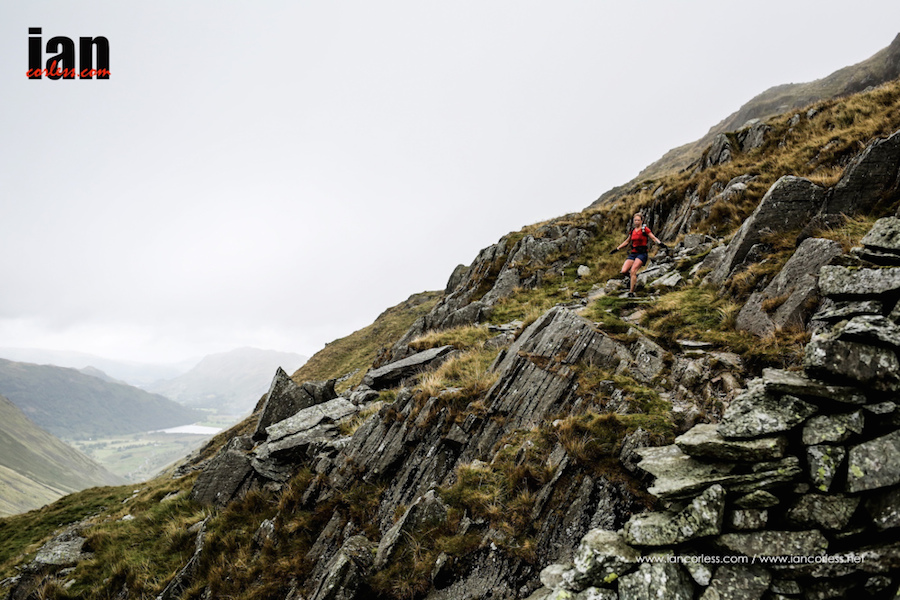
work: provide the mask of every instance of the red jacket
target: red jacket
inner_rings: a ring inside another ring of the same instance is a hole
[[[646,251],[648,245],[649,235],[653,232],[645,225],[632,230],[631,235],[631,242],[632,250],[635,251],[641,250]]]

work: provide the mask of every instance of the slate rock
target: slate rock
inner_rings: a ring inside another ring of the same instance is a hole
[[[862,434],[864,422],[863,412],[858,410],[852,413],[832,415],[815,415],[804,424],[802,436],[802,442],[807,445],[815,445],[827,442],[838,443],[845,441],[854,434]]]
[[[793,524],[803,527],[823,528],[830,530],[843,530],[849,523],[860,502],[860,498],[851,496],[835,495],[807,494],[800,497],[787,513],[788,520]]]
[[[856,492],[890,486],[900,482],[900,430],[899,430],[873,440],[855,446],[850,449],[848,463],[848,478],[847,489],[851,492]]]
[[[900,167],[900,135],[895,133],[889,137],[876,140],[850,162],[840,180],[835,186],[823,210],[826,214],[865,214],[875,207],[890,194],[896,193],[898,182],[898,167]]]
[[[772,576],[767,570],[759,566],[749,565],[722,565],[716,569],[715,575],[709,586],[700,597],[700,600],[760,600],[768,589]]]
[[[201,504],[210,505],[214,504],[222,506],[234,499],[253,472],[251,464],[251,458],[248,453],[252,446],[249,436],[238,436],[229,441],[207,464],[196,480],[191,492],[191,498]]]
[[[851,300],[872,300],[870,297],[900,291],[900,269],[851,268],[837,265],[826,265],[820,270],[819,279],[819,289],[822,294],[831,298]]]
[[[731,493],[747,493],[754,490],[767,488],[792,481],[801,473],[798,459],[790,455],[778,461],[761,462],[739,469],[738,463],[726,462],[700,461],[685,454],[675,445],[661,447],[647,448],[636,450],[642,457],[639,469],[655,477],[653,485],[646,491],[663,499],[679,499],[693,497],[710,486],[718,483]]]
[[[725,502],[725,489],[720,485],[713,485],[690,502],[687,507],[676,513],[653,512],[633,516],[624,526],[624,539],[626,543],[638,546],[665,546],[683,543],[690,540],[721,533]]]
[[[82,551],[86,540],[73,526],[63,531],[41,547],[32,562],[35,567],[52,567],[61,568],[74,566],[79,562],[87,558],[88,554]]]
[[[893,350],[837,339],[836,333],[827,333],[814,336],[811,342],[806,346],[803,364],[808,373],[815,377],[840,381],[851,381],[880,392],[900,390],[900,362]]]
[[[727,516],[726,523],[730,529],[739,530],[751,530],[762,529],[767,525],[768,519],[768,510],[762,509],[739,509],[730,511]]]
[[[805,398],[824,399],[853,404],[862,404],[866,403],[866,397],[855,388],[850,386],[836,385],[814,379],[800,372],[796,372],[767,368],[763,372],[763,384],[766,391],[779,394],[788,394]]]
[[[600,529],[592,529],[583,537],[574,554],[573,569],[566,574],[566,585],[571,589],[583,590],[587,587],[603,585],[619,578],[632,569],[641,557],[640,552],[628,545],[620,535],[614,532]]]
[[[400,543],[405,540],[405,536],[413,532],[429,526],[434,527],[446,521],[448,517],[447,508],[434,490],[430,490],[425,494],[417,499],[383,537],[378,546],[374,559],[374,567],[380,570],[386,566],[399,548]]]
[[[730,533],[724,534],[715,539],[715,543],[720,547],[732,553],[747,556],[811,556],[825,553],[828,547],[828,541],[820,531],[815,529],[806,531],[786,531],[768,530],[743,533]]]
[[[823,492],[828,492],[846,456],[846,451],[842,446],[819,445],[807,447],[807,460],[809,468],[809,478],[814,487]]]
[[[727,439],[719,435],[716,424],[700,424],[675,439],[675,444],[684,452],[692,456],[726,460],[751,461],[772,460],[782,458],[787,444],[787,438],[783,436],[778,436],[747,439]]]
[[[542,584],[546,587],[554,590],[560,588],[564,585],[563,575],[573,567],[569,564],[552,564],[541,570],[539,577]]]
[[[753,438],[788,431],[801,423],[817,411],[816,407],[793,396],[787,395],[780,398],[766,392],[764,386],[755,380],[749,385],[748,390],[736,397],[729,405],[718,427],[719,434],[726,438]]]
[[[619,598],[625,600],[691,600],[693,596],[693,585],[689,576],[677,563],[647,563],[641,564],[638,570],[620,578],[618,584]]]
[[[433,348],[419,352],[408,357],[369,371],[363,378],[363,383],[375,390],[387,389],[399,384],[402,380],[412,377],[429,369],[435,368],[445,360],[454,349],[450,344],[441,347]]]
[[[324,574],[309,600],[361,600],[372,597],[371,591],[367,588],[366,578],[371,570],[372,564],[372,552],[374,545],[365,536],[357,535],[347,539],[338,552],[326,565]]]
[[[744,261],[751,248],[760,241],[764,233],[774,233],[785,232],[795,228],[797,223],[805,222],[820,208],[825,197],[825,190],[807,179],[791,176],[784,176],[775,182],[766,193],[753,213],[746,219],[728,245],[726,250],[719,263],[707,277],[707,281],[716,286],[726,280],[734,269]]]
[[[279,366],[264,401],[262,410],[258,420],[258,424],[253,436],[257,440],[265,438],[265,428],[291,416],[300,410],[331,399],[337,397],[334,387],[335,380],[323,382],[308,382],[299,387]]]
[[[331,400],[301,410],[292,416],[267,428],[267,444],[274,444],[280,440],[299,433],[304,432],[324,423],[332,423],[357,412],[359,409],[349,401],[340,396]]]
[[[837,329],[839,339],[853,341],[888,347],[895,350],[900,349],[900,326],[889,319],[880,315],[854,316],[848,323]]]
[[[641,335],[634,343],[631,348],[634,356],[634,362],[631,374],[637,380],[645,383],[649,383],[658,375],[662,372],[665,367],[665,350],[660,346],[645,336]]]
[[[877,220],[871,229],[861,240],[861,244],[867,248],[895,254],[900,260],[900,218],[894,217],[885,217]]]
[[[842,249],[839,243],[831,240],[815,238],[809,238],[803,241],[781,270],[763,291],[753,293],[738,313],[735,325],[737,329],[749,331],[760,337],[766,337],[785,327],[804,328],[812,312],[811,307],[815,302],[818,294],[817,280],[820,269],[835,257],[842,255]],[[768,311],[764,310],[765,303],[776,300],[781,302],[777,308]]]
[[[878,315],[882,314],[883,308],[883,302],[875,300],[839,301],[834,301],[829,299],[821,304],[819,310],[813,315],[812,319],[818,321],[835,322],[861,315]]]
[[[739,508],[754,509],[764,509],[776,506],[780,503],[779,498],[767,491],[763,490],[757,490],[738,498],[734,502],[734,506]]]
[[[879,492],[868,497],[865,502],[865,507],[872,521],[879,530],[892,529],[900,526],[900,488],[893,489]]]

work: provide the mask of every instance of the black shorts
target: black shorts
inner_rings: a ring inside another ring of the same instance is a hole
[[[643,265],[647,265],[649,261],[647,252],[642,253],[630,252],[627,257],[627,260],[641,260]]]

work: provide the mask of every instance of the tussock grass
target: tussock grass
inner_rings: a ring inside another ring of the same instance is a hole
[[[482,344],[493,336],[486,325],[468,325],[455,328],[428,332],[409,343],[409,347],[417,351],[422,351],[447,345],[451,345],[460,350],[466,350],[484,345]]]

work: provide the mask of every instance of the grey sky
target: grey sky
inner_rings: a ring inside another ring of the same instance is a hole
[[[383,309],[418,291],[442,288],[456,263],[470,263],[479,249],[526,224],[582,209],[610,187],[627,181],[670,148],[697,138],[747,100],[772,85],[812,80],[868,57],[889,44],[900,29],[900,4],[893,0],[841,2],[504,1],[218,1],[94,2],[9,0],[0,4],[0,283],[0,345],[67,349],[132,360],[173,361],[246,345],[308,354],[372,321]],[[42,27],[44,44],[52,36],[106,36],[110,43],[110,81],[30,81],[26,79],[28,27]]]

